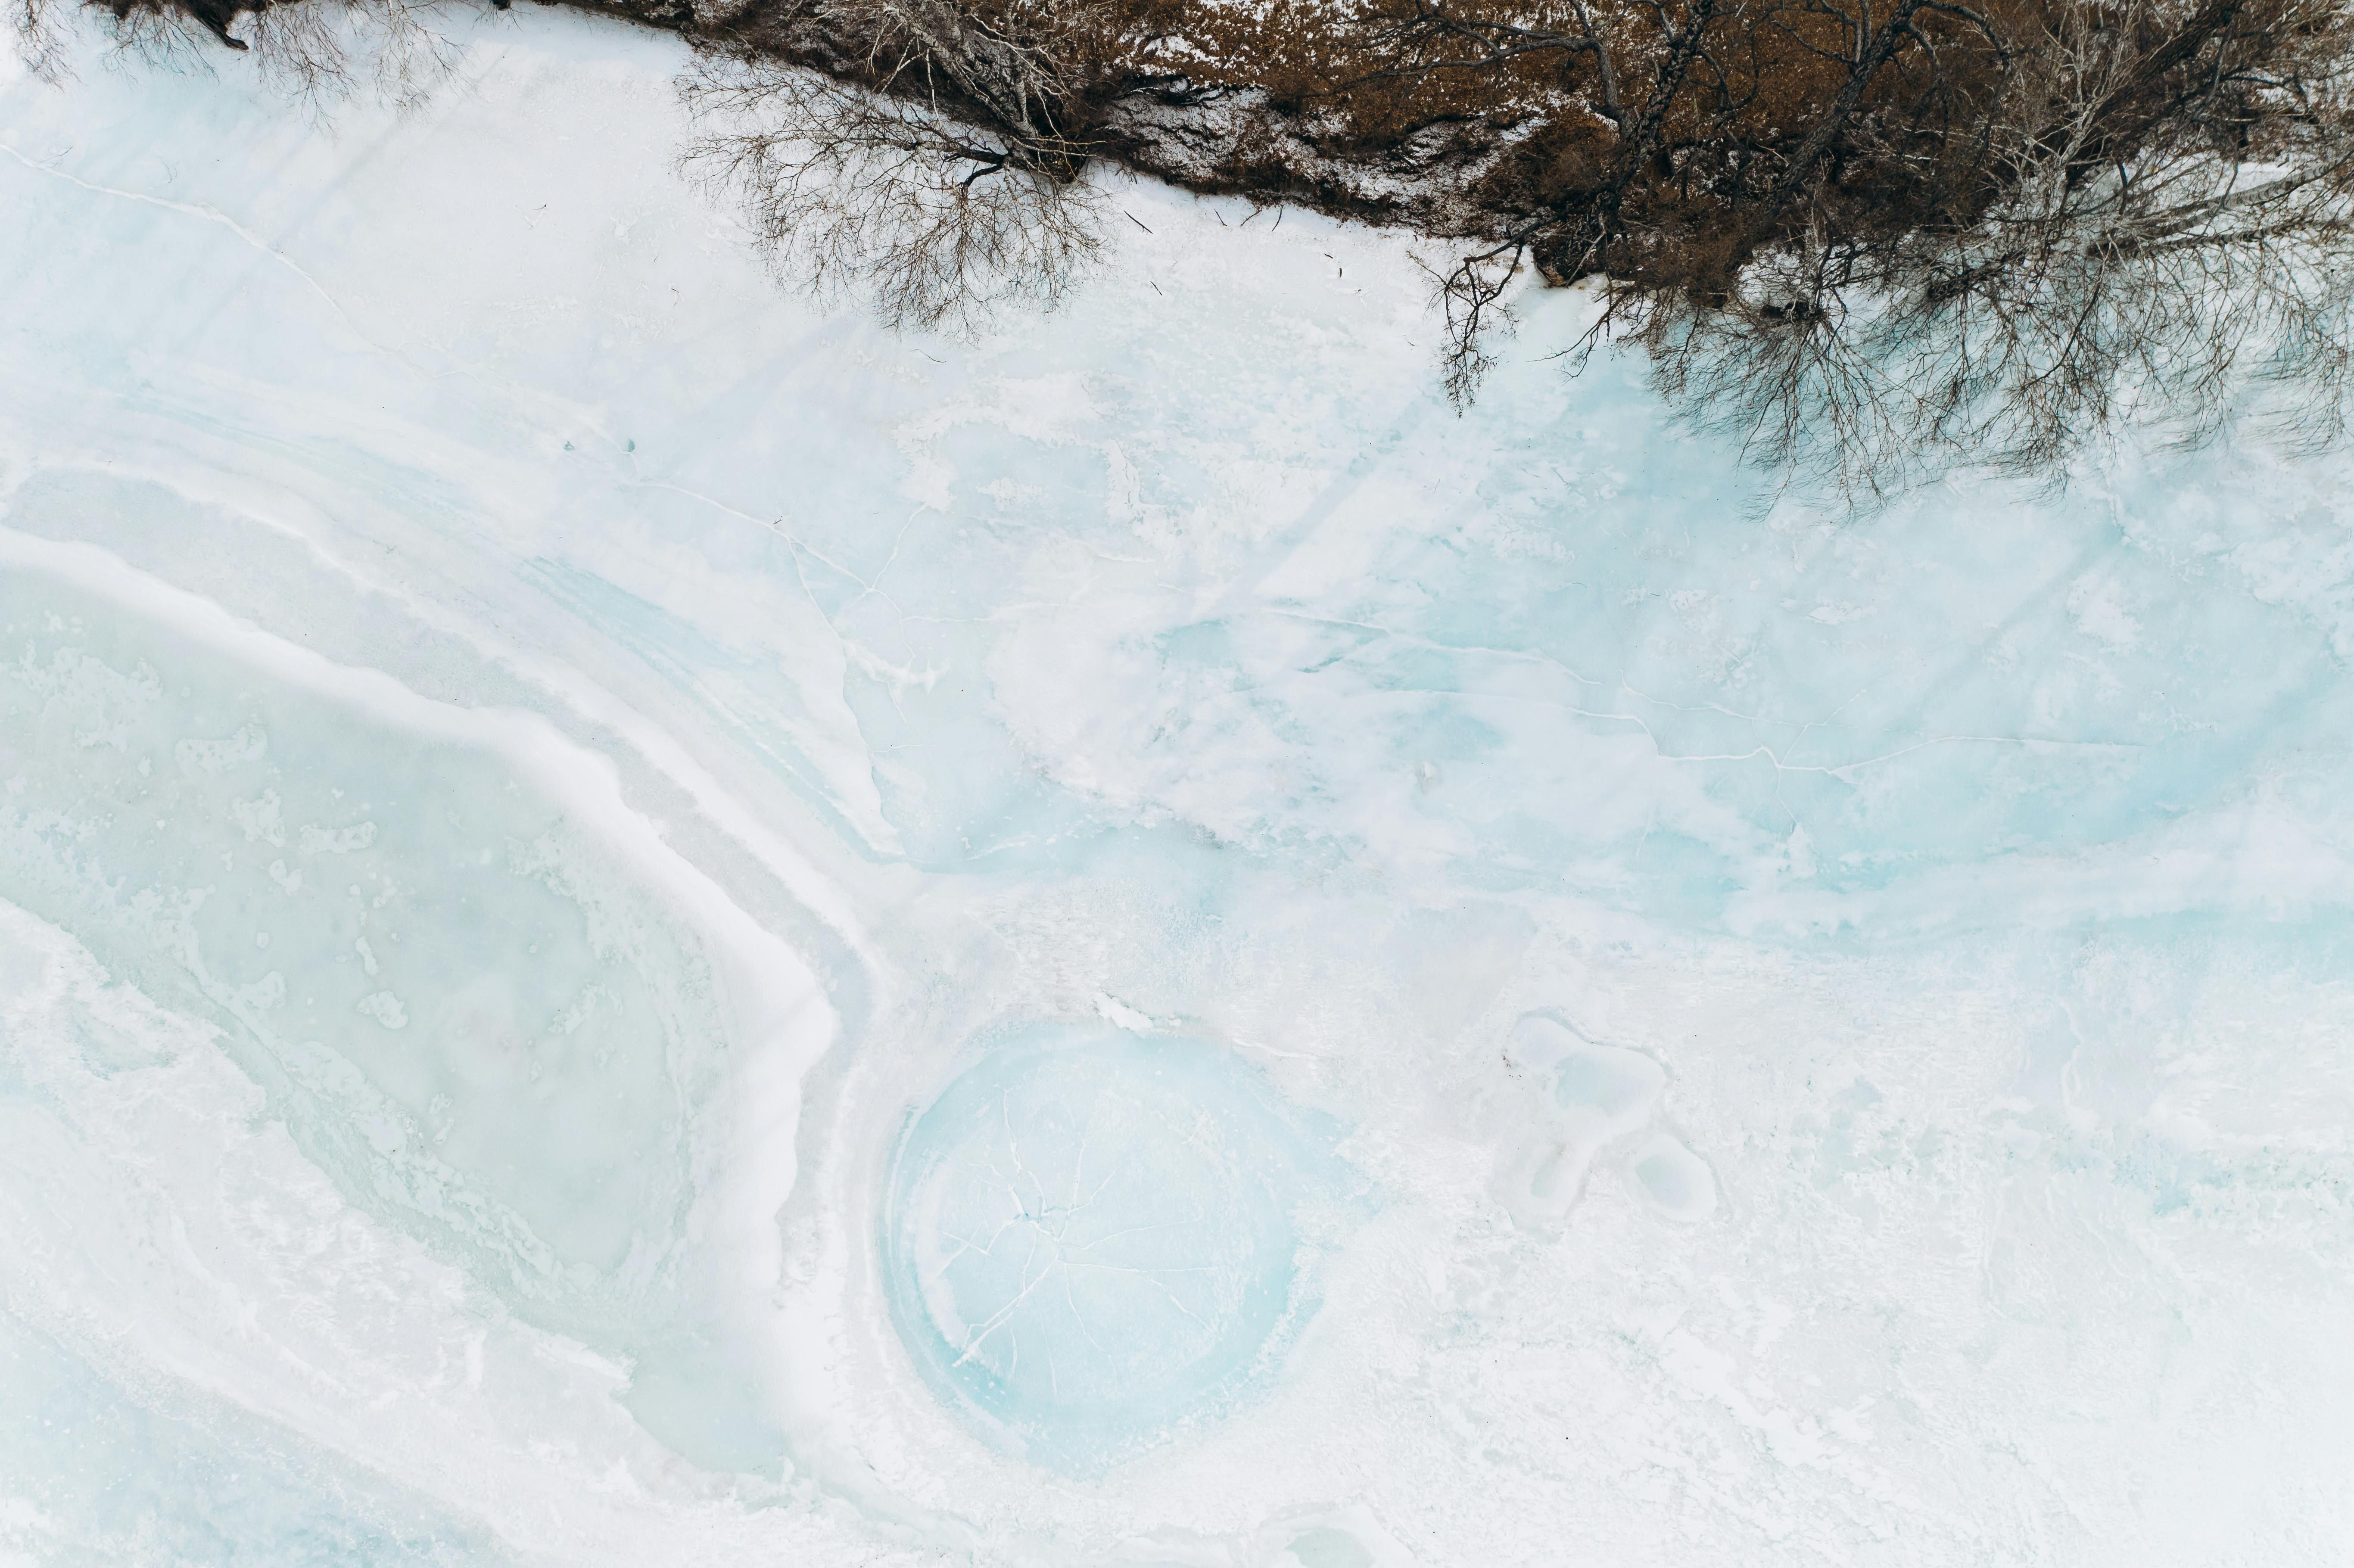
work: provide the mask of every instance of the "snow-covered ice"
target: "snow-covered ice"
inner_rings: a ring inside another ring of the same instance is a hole
[[[1859,522],[1766,490],[1722,443],[1676,427],[1624,362],[1565,374],[1580,300],[1532,292],[1484,401],[1458,419],[1437,396],[1425,279],[1398,237],[1112,182],[1112,258],[1066,307],[970,344],[897,336],[775,290],[732,223],[675,177],[677,45],[570,16],[452,14],[459,63],[420,109],[291,103],[245,80],[82,57],[72,84],[0,79],[0,1563],[1012,1563],[1266,1568],[1530,1563],[2329,1564],[2354,1533],[2354,514],[2346,458],[2121,453],[2056,497],[1956,480]]]

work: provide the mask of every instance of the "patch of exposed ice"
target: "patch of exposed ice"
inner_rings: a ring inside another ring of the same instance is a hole
[[[1092,1472],[1271,1374],[1279,1338],[1298,1334],[1317,1297],[1308,1259],[1337,1240],[1328,1216],[1341,1206],[1341,1172],[1298,1113],[1284,1107],[1247,1067],[1204,1042],[1035,1025],[998,1034],[911,1124],[896,1154],[883,1222],[890,1308],[912,1356],[949,1402],[1023,1455],[1055,1467]]]
[[[355,1007],[356,1011],[373,1019],[381,1026],[388,1030],[398,1030],[405,1027],[407,1022],[406,1011],[398,997],[389,991],[373,992],[362,998]]]

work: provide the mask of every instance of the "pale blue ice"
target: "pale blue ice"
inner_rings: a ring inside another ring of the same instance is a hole
[[[1032,1457],[1068,1467],[1097,1469],[1128,1447],[1237,1395],[1313,1308],[1313,1283],[1299,1266],[1344,1206],[1344,1178],[1319,1137],[1228,1054],[1204,1042],[1138,1036],[1102,1027],[1017,1029],[995,1038],[908,1126],[896,1151],[881,1227],[891,1315],[921,1367],[945,1397]]]
[[[99,1568],[132,1561],[160,1561],[202,1568],[262,1562],[295,1568],[338,1568],[355,1563],[406,1568],[465,1568],[505,1560],[486,1533],[436,1509],[428,1499],[387,1489],[360,1469],[287,1445],[242,1413],[217,1401],[180,1401],[180,1408],[164,1407],[107,1380],[51,1340],[12,1321],[0,1320],[0,1375],[11,1397],[11,1425],[34,1440],[10,1443],[7,1453],[14,1501],[30,1493],[41,1499],[0,1521],[29,1561],[74,1568]]]
[[[291,1129],[372,1209],[429,1229],[557,1319],[603,1325],[659,1310],[669,1265],[654,1239],[673,1233],[692,1192],[680,1125],[691,1107],[696,1060],[716,1048],[718,1027],[692,954],[601,874],[562,813],[476,751],[430,744],[294,691],[35,574],[18,571],[1,581],[0,761],[13,786],[0,804],[0,870],[16,904],[75,932],[124,981],[220,1025],[229,1052],[273,1094]]]
[[[1564,369],[1589,303],[1531,289],[1487,396],[1458,418],[1437,393],[1426,278],[1399,237],[1108,183],[1114,254],[1066,307],[969,344],[901,336],[774,289],[729,217],[676,180],[675,45],[573,17],[460,17],[460,69],[418,110],[291,104],[241,78],[105,63],[62,87],[0,81],[0,1561],[1162,1564],[2328,1564],[2354,1529],[2354,521],[2343,454],[2104,452],[2052,495],[1958,474],[1863,519],[1768,482],[1664,411],[1629,360]]]

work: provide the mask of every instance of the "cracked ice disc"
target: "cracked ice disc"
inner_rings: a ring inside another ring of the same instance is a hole
[[[1330,1163],[1256,1072],[1224,1050],[1196,1041],[1140,1037],[1108,1029],[1034,1026],[996,1044],[909,1124],[895,1164],[884,1222],[885,1261],[895,1324],[933,1389],[1006,1445],[1062,1469],[1092,1468],[1241,1391],[1306,1307],[1294,1214]]]

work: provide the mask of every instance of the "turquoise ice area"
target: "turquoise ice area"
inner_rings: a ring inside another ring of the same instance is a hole
[[[1095,1029],[1034,1028],[992,1041],[908,1127],[896,1150],[881,1226],[892,1317],[928,1380],[1024,1457],[1066,1467],[1093,1467],[1238,1393],[1288,1324],[1310,1310],[1297,1259],[1312,1244],[1294,1217],[1334,1209],[1335,1172],[1313,1129],[1301,1127],[1230,1054],[1204,1043]]]
[[[155,998],[222,1017],[233,1053],[297,1112],[289,1126],[413,1223],[442,1228],[482,1266],[546,1291],[556,1310],[585,1308],[603,1287],[655,1286],[664,1260],[649,1242],[673,1232],[694,1192],[679,1123],[693,1081],[675,1070],[718,1035],[699,956],[632,906],[644,902],[583,852],[559,805],[534,795],[492,755],[374,724],[332,698],[294,690],[37,573],[18,570],[0,585],[0,630],[16,660],[0,676],[10,792],[0,812],[12,902],[106,948],[116,977]]]
[[[68,83],[0,76],[0,1563],[1398,1566],[1402,1564],[2327,1564],[2354,1534],[2354,467],[2242,438],[2196,454],[2105,450],[2052,494],[1962,475],[1860,519],[1766,482],[1666,414],[1628,362],[1564,372],[1587,304],[1530,291],[1483,401],[1459,418],[1437,397],[1426,279],[1399,237],[1107,180],[1107,260],[1066,306],[969,343],[884,334],[850,306],[779,293],[726,213],[678,181],[674,45],[572,16],[451,14],[452,70],[417,108],[292,102],[238,73],[123,63],[79,37]]]

